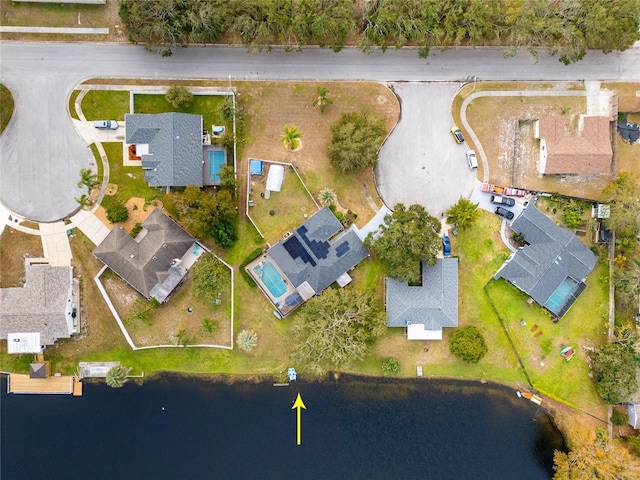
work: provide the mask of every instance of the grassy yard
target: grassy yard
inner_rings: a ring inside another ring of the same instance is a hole
[[[9,227],[5,227],[0,237],[0,280],[0,288],[21,287],[24,283],[25,277],[24,260],[28,257],[41,258],[43,254],[42,242],[39,236],[27,234]],[[19,244],[20,248],[16,248]]]
[[[2,39],[22,40],[63,41],[126,41],[127,37],[118,15],[118,1],[107,1],[105,5],[90,5],[54,3],[38,3],[14,2],[10,0],[0,0],[0,11],[2,15],[0,19],[0,24],[4,26],[27,26],[72,28],[76,27],[89,28],[109,28],[109,35],[74,35],[3,33]]]
[[[0,84],[0,135],[4,131],[10,120],[13,114],[14,110],[14,100],[12,95],[8,88],[4,84]]]
[[[88,121],[107,119],[110,120],[124,121],[124,114],[130,113],[130,95],[128,91],[90,90],[86,94],[82,100],[81,105],[82,111]]]
[[[163,190],[157,188],[149,187],[145,180],[143,170],[138,166],[123,166],[123,144],[120,142],[106,142],[102,143],[108,158],[110,171],[109,182],[118,186],[117,192],[113,199],[124,203],[132,197],[140,197],[149,200],[160,198],[164,194]],[[105,201],[109,202],[110,197],[106,197]]]
[[[249,214],[263,234],[267,243],[274,244],[286,232],[290,232],[299,226],[305,219],[319,210],[297,175],[290,166],[285,166],[284,180],[280,192],[270,192],[270,198],[265,198],[265,192],[267,173],[270,164],[264,164],[265,172],[262,176],[252,175],[251,185],[252,193],[250,197],[254,202],[254,206],[250,207]]]
[[[225,125],[227,131],[232,131],[233,125],[224,123],[224,117],[221,111],[222,106],[228,96],[224,95],[194,95],[193,103],[187,108],[175,108],[166,100],[163,94],[136,94],[134,97],[134,113],[153,113],[176,112],[202,115],[204,129],[211,130],[211,125]]]
[[[618,111],[623,112],[640,112],[640,97],[635,93],[640,90],[640,82],[603,82],[600,88],[614,90],[618,95]]]

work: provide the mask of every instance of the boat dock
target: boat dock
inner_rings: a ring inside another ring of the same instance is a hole
[[[52,376],[45,378],[31,378],[26,374],[11,373],[8,377],[7,386],[8,393],[23,394],[72,394],[76,396],[82,396],[82,383],[73,376]]]

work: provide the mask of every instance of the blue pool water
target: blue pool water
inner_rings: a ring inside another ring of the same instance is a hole
[[[265,261],[262,266],[256,266],[254,269],[255,272],[261,275],[261,280],[270,292],[273,297],[277,298],[281,296],[286,292],[287,288],[280,274],[276,268],[272,263]]]
[[[559,313],[562,308],[571,294],[574,289],[576,282],[572,278],[567,277],[556,289],[553,293],[549,298],[545,304],[546,307],[555,313]]]
[[[209,170],[210,180],[214,182],[220,182],[221,180],[219,176],[220,169],[226,162],[226,152],[223,150],[212,150],[208,152],[209,160]]]

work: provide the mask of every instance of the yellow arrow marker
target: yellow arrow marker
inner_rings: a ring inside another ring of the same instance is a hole
[[[301,445],[301,409],[307,409],[303,402],[300,394],[298,393],[297,397],[291,409],[297,409],[297,445]]]

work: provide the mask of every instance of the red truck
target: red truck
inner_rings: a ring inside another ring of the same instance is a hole
[[[492,193],[500,195],[522,197],[526,195],[526,191],[525,190],[506,187],[499,186],[487,183],[483,183],[482,188],[482,192]]]

